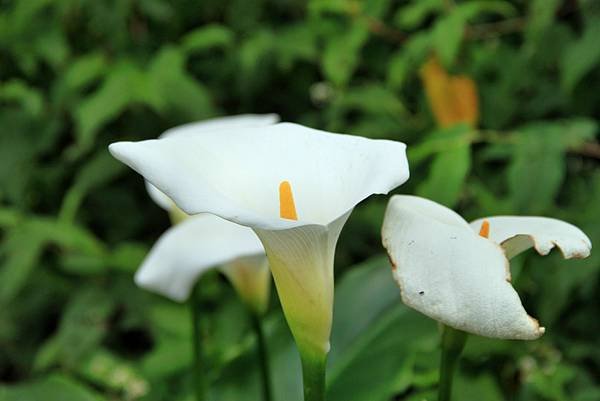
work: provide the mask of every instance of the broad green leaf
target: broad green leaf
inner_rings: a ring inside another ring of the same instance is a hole
[[[357,266],[340,281],[337,289],[330,361],[328,392],[328,400],[382,400],[392,398],[394,394],[401,392],[410,386],[416,354],[420,351],[433,349],[437,345],[438,337],[434,322],[402,305],[399,288],[393,280],[388,261],[384,258],[376,258],[364,264]]]
[[[54,374],[38,381],[30,383],[24,383],[16,385],[0,385],[0,401],[36,401],[40,400],[49,401],[100,401],[104,399],[97,394],[90,388],[66,376],[58,374]]]

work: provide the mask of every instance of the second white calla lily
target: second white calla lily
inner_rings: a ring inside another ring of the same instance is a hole
[[[264,245],[286,318],[302,353],[323,356],[329,349],[333,302],[333,264],[335,248],[340,231],[355,205],[372,194],[384,194],[405,182],[409,175],[404,143],[329,133],[294,124],[284,123],[264,127],[232,129],[208,132],[200,136],[167,136],[158,140],[114,143],[109,148],[115,157],[131,167],[170,198],[187,214],[211,213],[231,221],[254,229]]]
[[[555,246],[559,248],[565,258],[586,258],[591,250],[591,241],[580,229],[563,221],[542,217],[497,216],[477,220],[470,224],[452,210],[427,199],[412,196],[396,195],[390,200],[386,213],[382,230],[383,243],[393,265],[394,276],[400,287],[404,303],[452,328],[484,336],[506,339],[534,339],[541,336],[545,329],[526,312],[517,293],[511,284],[509,259],[529,248],[533,247],[544,256]]]
[[[193,287],[203,273],[213,268],[220,268],[234,286],[240,296],[255,312],[262,314],[266,309],[269,295],[270,277],[263,246],[253,231],[210,214],[204,214],[190,217],[166,231],[154,246],[135,275],[135,282],[139,286],[180,302],[188,298]]]

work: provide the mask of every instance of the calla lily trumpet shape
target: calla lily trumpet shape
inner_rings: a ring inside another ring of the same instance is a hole
[[[232,284],[244,302],[257,314],[263,314],[267,309],[270,290],[270,277],[263,246],[252,230],[208,214],[204,214],[190,217],[178,208],[170,198],[146,180],[147,191],[156,204],[167,211],[176,225],[163,234],[152,249],[135,276],[135,282],[141,287],[180,302],[188,298],[193,287],[203,273],[218,266]],[[167,130],[161,137],[178,137],[202,135],[205,131],[214,131],[244,127],[258,127],[273,124],[280,120],[276,114],[259,115],[247,114],[212,119],[180,126]]]
[[[406,181],[409,175],[404,144],[395,141],[377,140],[326,132],[288,123],[260,127],[219,130],[195,136],[168,136],[156,140],[114,143],[108,148],[115,157],[131,167],[171,199],[187,214],[211,213],[254,230],[264,245],[286,317],[301,352],[305,354],[324,355],[329,349],[333,302],[333,264],[335,248],[341,230],[355,205],[372,194],[386,193]]]
[[[535,339],[541,336],[545,329],[526,312],[517,293],[511,284],[509,259],[533,246],[543,256],[555,246],[559,248],[565,258],[586,258],[591,252],[591,241],[578,227],[559,220],[542,217],[499,216],[476,220],[470,224],[455,212],[435,202],[418,197],[397,195],[391,198],[386,213],[382,230],[383,243],[393,265],[393,274],[400,287],[403,303],[452,328],[484,336],[505,339]]]

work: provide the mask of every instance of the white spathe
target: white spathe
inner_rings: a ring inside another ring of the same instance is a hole
[[[589,256],[592,246],[590,239],[577,227],[561,220],[544,217],[514,216],[495,216],[475,220],[470,225],[477,231],[484,220],[488,220],[491,228],[489,238],[503,247],[509,259],[532,247],[541,255],[546,255],[556,246],[566,259],[575,258],[585,258]]]
[[[483,220],[476,220],[470,225],[455,212],[430,200],[413,196],[395,195],[390,201],[387,209],[382,230],[383,243],[393,264],[393,274],[400,287],[403,302],[430,317],[456,329],[484,336],[507,339],[536,339],[544,333],[544,328],[539,326],[538,322],[527,314],[518,295],[510,283],[509,261],[502,247],[515,238],[531,238],[530,244],[559,243],[565,257],[584,257],[590,254],[591,243],[584,233],[569,224],[558,220],[535,217],[488,217],[490,232],[489,240],[478,235]],[[551,249],[545,245],[538,245],[545,253]],[[519,250],[527,249],[520,245]]]
[[[372,194],[384,194],[405,182],[409,175],[405,144],[393,141],[370,139],[321,131],[290,123],[282,123],[262,127],[212,131],[195,136],[169,136],[156,140],[114,143],[109,148],[114,156],[131,167],[164,193],[188,214],[211,213],[254,229],[263,243],[289,325],[300,348],[306,352],[323,353],[328,351],[333,303],[333,257],[339,233],[353,208],[361,201]],[[286,180],[290,185],[298,220],[280,218],[280,184]]]
[[[242,265],[249,270],[251,264],[258,272],[262,269],[268,273],[263,246],[252,229],[229,222],[209,213],[191,217],[172,227],[161,236],[149,253],[135,275],[135,281],[138,286],[160,294],[177,301],[181,302],[186,300],[199,277],[209,269],[243,261]],[[245,275],[248,287],[264,289],[267,285],[266,294],[257,294],[259,299],[264,299],[268,294],[268,276],[260,272],[256,275]],[[250,280],[261,281],[256,283]]]
[[[246,114],[214,118],[197,122],[182,125],[166,130],[160,137],[192,136],[201,135],[207,131],[242,128],[247,127],[258,127],[275,124],[280,121],[280,117],[276,114],[272,113],[270,114]],[[146,187],[149,195],[157,205],[169,212],[173,212],[173,208],[175,205],[171,199],[149,182],[145,181]]]

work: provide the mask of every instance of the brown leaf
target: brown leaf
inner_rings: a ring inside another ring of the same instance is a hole
[[[439,126],[446,127],[454,125],[458,123],[466,123],[474,127],[477,125],[479,115],[477,90],[475,82],[467,76],[463,75],[452,76],[447,73],[438,61],[436,57],[431,57],[423,66],[420,73],[425,89],[430,106]]]

